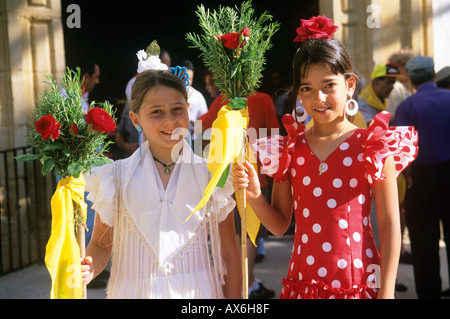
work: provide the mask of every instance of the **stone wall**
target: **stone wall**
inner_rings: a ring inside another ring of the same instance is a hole
[[[35,99],[44,88],[44,73],[58,78],[64,73],[65,63],[64,43],[60,1],[56,0],[1,0],[0,5],[0,91],[2,92],[0,100],[0,150],[27,145],[25,136],[32,123],[32,112],[35,106]]]
[[[335,37],[344,43],[352,57],[352,61],[357,71],[363,75],[366,79],[370,79],[371,70],[377,64],[386,62],[391,54],[403,48],[410,48],[417,54],[433,57],[434,53],[433,36],[433,22],[432,0],[320,0],[320,12],[333,19],[336,25],[341,26]]]

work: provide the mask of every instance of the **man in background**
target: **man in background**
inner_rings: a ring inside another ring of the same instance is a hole
[[[417,296],[422,299],[437,299],[441,297],[441,286],[439,248],[439,242],[441,238],[440,226],[442,222],[447,253],[447,264],[450,257],[450,211],[448,207],[448,197],[450,193],[450,133],[450,91],[436,87],[435,81],[434,61],[430,57],[418,56],[407,61],[406,69],[416,92],[398,106],[394,122],[394,126],[414,126],[419,136],[419,148],[417,158],[405,171],[407,186],[405,201],[405,216],[410,238]]]
[[[394,85],[400,75],[397,65],[387,63],[389,64],[382,64],[375,66],[371,75],[371,83],[368,87],[363,88],[358,98],[359,110],[363,115],[366,121],[366,124],[369,125],[375,115],[388,109],[387,99],[394,88]]]

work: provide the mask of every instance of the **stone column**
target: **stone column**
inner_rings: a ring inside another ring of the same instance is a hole
[[[0,149],[3,149],[27,145],[26,135],[30,126],[33,125],[32,113],[35,106],[35,99],[45,87],[44,80],[44,74],[48,74],[58,79],[63,74],[65,67],[65,59],[63,33],[63,28],[61,18],[61,6],[59,0],[6,0],[1,2],[0,8],[0,89],[2,93],[0,101],[0,116],[1,130]]]
[[[368,80],[374,65],[386,62],[391,54],[405,47],[411,48],[415,53],[433,57],[433,29],[432,0],[321,0],[320,1],[320,12],[333,19],[336,25],[340,25],[340,29],[334,36],[346,46],[351,56],[355,69]]]

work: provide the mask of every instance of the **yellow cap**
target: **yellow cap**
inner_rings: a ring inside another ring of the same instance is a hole
[[[373,79],[381,77],[399,77],[400,73],[397,66],[395,64],[389,63],[387,64],[380,64],[376,66],[375,67],[371,75],[371,79]]]

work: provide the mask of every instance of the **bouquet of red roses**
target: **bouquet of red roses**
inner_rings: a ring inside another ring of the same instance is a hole
[[[92,167],[98,166],[108,163],[109,159],[103,155],[110,142],[106,142],[107,133],[115,130],[116,126],[112,110],[112,105],[107,102],[97,104],[91,103],[87,112],[82,109],[82,93],[80,79],[80,71],[77,67],[77,72],[67,69],[59,84],[47,75],[48,88],[39,96],[34,114],[36,121],[35,126],[30,129],[28,137],[32,148],[38,152],[23,155],[15,158],[20,161],[40,160],[42,164],[42,174],[46,175],[53,170],[60,178],[57,188],[51,200],[52,218],[51,235],[46,247],[45,262],[52,278],[51,298],[81,298],[86,296],[86,287],[82,285],[80,258],[84,256],[85,245],[84,241],[86,214],[87,205],[84,201],[84,194],[85,182],[83,174],[90,171]]]
[[[37,100],[37,106],[33,114],[36,119],[36,125],[30,129],[28,138],[32,149],[36,150],[38,154],[26,154],[15,158],[20,161],[40,160],[42,164],[42,174],[45,175],[53,170],[63,178],[70,176],[77,177],[88,171],[93,167],[103,165],[109,161],[104,155],[110,142],[106,142],[107,133],[115,130],[116,126],[112,113],[112,105],[107,102],[97,104],[93,102],[86,114],[82,109],[82,91],[80,87],[80,71],[75,72],[68,69],[58,85],[50,76],[46,76],[49,89],[44,91]]]

